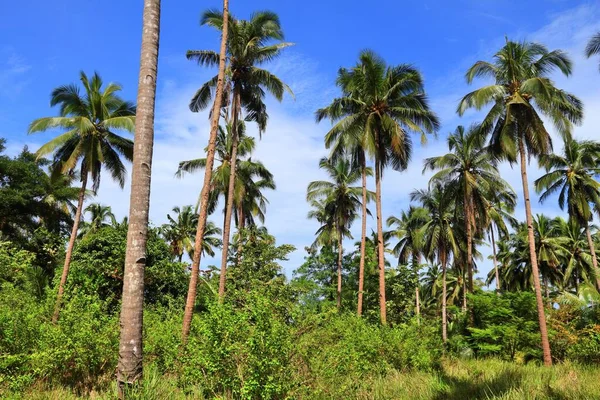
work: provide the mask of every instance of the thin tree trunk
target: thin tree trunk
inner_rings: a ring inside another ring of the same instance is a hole
[[[241,236],[241,232],[245,229],[245,216],[242,207],[240,206],[239,214],[238,219],[238,245],[236,257],[236,264],[240,264],[239,263],[241,259],[241,253],[243,248],[243,244]]]
[[[465,222],[467,245],[467,257],[466,261],[467,265],[468,283],[468,289],[469,293],[473,293],[474,288],[473,277],[473,268],[472,243],[473,239],[472,234],[472,208],[470,204],[470,201],[465,192],[464,205]],[[465,310],[466,308],[466,295],[465,297]]]
[[[67,249],[62,273],[56,300],[52,321],[54,324],[58,321],[62,300],[72,257],[72,252],[77,235],[80,222],[85,197],[88,175],[87,171],[83,172],[82,181],[82,185],[79,193],[78,204],[74,218],[72,230]]]
[[[214,161],[221,106],[222,102],[225,72],[226,56],[228,29],[228,23],[224,23],[222,29],[218,77],[212,112],[211,128],[207,152],[204,181],[200,197],[200,210],[194,247],[195,249],[191,267],[190,279],[186,301],[182,329],[182,341],[185,345],[190,330],[196,296],[203,238],[208,214],[208,206]],[[223,0],[223,21],[229,21],[229,0]]]
[[[420,301],[419,280],[419,269],[421,258],[420,254],[416,258],[413,253],[413,258],[415,265],[413,265],[413,269],[414,268],[416,273],[417,279],[415,290],[416,314],[418,324],[420,324]]]
[[[600,273],[598,270],[598,266],[596,254],[595,250],[595,246],[593,240],[590,229],[589,230],[589,225],[586,221],[585,230],[586,228],[586,233],[588,244],[592,258],[593,266],[594,270],[596,274],[596,287],[600,292]]]
[[[497,255],[496,250],[495,239],[494,228],[493,223],[490,228],[493,256],[493,263],[495,272],[496,286],[496,293],[499,295],[501,291],[501,285],[497,260]]]
[[[446,257],[444,256],[442,263],[442,337],[444,345],[447,341],[447,281],[446,283],[447,274]]]
[[[519,147],[522,179],[528,235],[530,257],[532,265],[533,278],[537,307],[542,346],[544,364],[548,366],[552,365],[551,353],[546,323],[544,306],[541,289],[539,271],[535,246],[535,242],[533,224],[526,167],[527,160],[525,147],[523,141],[519,139]]]
[[[381,165],[378,159],[376,161],[375,171],[376,177],[376,203],[377,225],[378,251],[379,282],[379,292],[380,314],[381,323],[384,325],[387,323],[386,318],[386,304],[385,281],[385,262],[382,220],[381,188]]]
[[[228,185],[228,192],[223,232],[223,243],[221,264],[218,295],[220,300],[224,298],[225,290],[228,251],[229,249],[231,222],[234,198],[237,161],[237,154],[239,138],[238,133],[238,118],[240,110],[240,95],[238,87],[234,87],[232,106],[232,148],[230,162],[230,173]]]
[[[362,316],[363,304],[364,276],[366,241],[367,219],[367,188],[366,165],[365,154],[361,150],[360,156],[360,160],[362,176],[362,209],[361,232],[360,254],[359,269],[359,274],[358,301],[357,312],[358,316]]]
[[[120,319],[120,338],[117,376],[118,396],[124,399],[124,387],[142,378],[143,368],[143,345],[142,341],[144,290],[144,276],[146,261],[146,248],[150,202],[152,156],[153,152],[155,102],[160,32],[160,0],[145,0],[144,4],[141,55],[137,100],[131,186],[129,220],[123,282],[122,305]]]
[[[342,271],[343,249],[343,241],[340,229],[338,229],[338,251],[337,274],[337,307],[338,311],[341,311],[341,301],[342,279]]]
[[[462,306],[461,308],[462,312],[466,312],[467,310],[467,289],[466,280],[463,276],[462,283]]]

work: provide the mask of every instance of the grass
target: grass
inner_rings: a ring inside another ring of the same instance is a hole
[[[418,372],[404,373],[396,372],[371,382],[365,382],[364,389],[356,394],[355,400],[385,400],[389,399],[434,400],[461,400],[465,399],[478,400],[515,400],[519,399],[536,400],[577,400],[600,399],[600,367],[586,367],[567,363],[548,368],[536,365],[523,365],[491,359],[489,360],[445,360],[440,370],[433,373]],[[128,397],[132,400],[137,399],[151,400],[166,399],[202,399],[192,394],[184,394],[175,384],[174,380],[159,376],[155,369],[149,368],[146,372],[146,378],[142,386]],[[44,390],[40,388],[34,388],[23,395],[7,398],[12,399],[25,398],[35,400],[70,400],[83,399],[64,389]],[[95,399],[112,399],[116,391],[112,388],[103,393],[91,393],[84,398]],[[227,398],[215,396],[215,400]],[[316,399],[327,399],[320,396]]]

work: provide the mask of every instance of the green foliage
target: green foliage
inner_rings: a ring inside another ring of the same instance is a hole
[[[77,243],[73,255],[72,265],[65,294],[74,293],[96,294],[103,300],[116,307],[122,293],[123,275],[127,230],[126,226],[107,226],[90,233]],[[168,246],[160,237],[157,229],[150,229],[147,245],[147,254],[145,274],[145,302],[150,304],[167,302],[171,298],[179,299],[180,303],[187,290],[187,278],[183,264],[172,261],[172,255]]]

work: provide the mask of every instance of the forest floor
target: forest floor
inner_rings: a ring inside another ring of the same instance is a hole
[[[533,400],[587,400],[600,399],[600,367],[587,367],[570,364],[562,364],[549,368],[532,364],[524,365],[498,360],[446,360],[438,371],[429,373],[425,372],[393,373],[364,385],[364,389],[356,393],[355,399],[366,400],[408,399],[413,400],[455,400],[476,399],[487,400],[495,399],[510,400],[522,399]],[[132,399],[156,400],[163,399],[203,399],[192,394],[184,395],[175,385],[174,381],[159,376],[151,370],[147,374],[143,387],[136,393],[127,398]],[[96,399],[114,399],[114,388],[101,393],[93,392],[86,396],[77,396],[67,389],[45,390],[38,388],[8,399],[55,400]],[[312,396],[300,398],[330,399],[326,392]],[[210,399],[228,399],[217,396]],[[289,398],[298,398],[293,395]]]

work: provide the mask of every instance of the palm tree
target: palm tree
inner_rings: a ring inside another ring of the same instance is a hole
[[[309,217],[314,215],[324,226],[317,232],[330,240],[334,238],[337,242],[338,256],[337,283],[337,308],[341,309],[342,265],[343,253],[343,236],[351,238],[349,230],[357,214],[357,210],[361,207],[361,201],[362,187],[352,186],[361,179],[361,170],[353,166],[349,159],[340,159],[334,162],[325,158],[319,162],[320,168],[326,171],[331,181],[314,181],[309,184],[307,190],[307,201],[323,201],[319,203],[321,208],[317,209],[319,214],[309,214]],[[369,168],[366,174],[372,174]]]
[[[169,222],[161,227],[161,231],[162,235],[169,244],[172,252],[174,256],[178,257],[180,263],[185,252],[192,260],[194,251],[194,237],[197,225],[198,215],[193,210],[192,206],[188,205],[181,208],[177,206],[172,209],[175,215],[175,219],[168,213],[167,218]],[[221,241],[215,236],[221,234],[221,230],[213,223],[209,221],[205,229],[205,236],[203,240],[203,245],[202,252],[212,257],[215,254],[213,248],[221,246]]]
[[[587,58],[600,54],[600,32],[598,32],[591,38],[586,47],[585,52]]]
[[[334,143],[341,134],[348,135],[352,138],[343,140],[353,148],[360,144],[364,153],[375,159],[376,203],[377,215],[380,316],[382,324],[386,324],[385,267],[381,202],[381,179],[384,168],[391,165],[395,170],[402,170],[406,168],[411,155],[412,143],[409,132],[419,133],[424,142],[426,133],[435,132],[439,125],[436,115],[430,110],[424,91],[423,80],[419,71],[409,65],[387,66],[383,60],[370,50],[361,51],[357,65],[349,70],[342,68],[338,73],[337,85],[342,89],[342,97],[334,99],[329,106],[317,111],[317,121],[327,117],[336,123],[329,132],[329,143]]]
[[[36,154],[38,158],[53,153],[51,169],[65,175],[71,175],[79,165],[81,184],[77,207],[59,286],[54,314],[52,320],[56,323],[59,315],[61,302],[69,270],[72,252],[78,230],[82,212],[88,178],[91,177],[93,183],[92,188],[95,193],[99,186],[102,167],[108,170],[116,181],[123,187],[126,173],[121,157],[131,161],[133,154],[133,142],[114,133],[113,130],[133,131],[135,120],[135,106],[131,103],[122,100],[116,93],[122,89],[118,84],[110,83],[103,88],[103,81],[96,72],[90,80],[85,73],[81,71],[80,78],[85,93],[82,95],[78,86],[74,84],[61,86],[53,90],[51,97],[51,106],[60,105],[59,117],[45,117],[34,120],[29,127],[29,133],[41,132],[55,128],[62,128],[68,130],[40,147]]]
[[[565,220],[561,218],[556,218],[556,226],[557,236],[564,238],[564,247],[566,251],[561,263],[564,269],[562,273],[563,279],[561,288],[566,289],[572,287],[576,294],[579,290],[579,286],[580,282],[596,284],[598,277],[598,270],[594,267],[591,255],[589,252],[589,245],[587,237],[588,226],[582,227],[576,219],[572,218]]]
[[[238,139],[237,127],[243,110],[246,114],[244,120],[257,122],[260,132],[265,131],[267,120],[266,106],[263,101],[267,90],[280,102],[285,91],[292,92],[280,79],[266,70],[256,67],[272,60],[278,56],[283,48],[292,45],[288,43],[269,44],[274,40],[281,41],[284,37],[278,16],[271,12],[264,11],[253,14],[249,20],[237,20],[233,17],[225,18],[219,11],[209,10],[203,14],[201,23],[222,30],[224,25],[228,25],[229,35],[227,45],[229,60],[227,71],[228,80],[227,93],[231,95],[230,104],[232,135],[231,167],[228,192],[234,192],[235,183]],[[231,218],[233,210],[233,196],[227,199],[225,221],[223,232],[223,244],[219,290],[219,297],[223,297],[225,288],[227,257],[229,247]],[[217,77],[213,77],[200,88],[191,100],[190,107],[195,111],[206,108],[212,96],[211,90],[217,82]],[[204,50],[187,51],[188,59],[197,61],[200,65],[216,65],[218,59],[216,52]]]
[[[493,62],[477,61],[466,73],[467,82],[471,83],[475,77],[488,77],[495,80],[494,84],[480,88],[466,95],[460,102],[457,110],[460,116],[469,108],[481,109],[489,104],[493,105],[481,124],[482,132],[492,131],[491,146],[497,156],[507,159],[511,163],[516,162],[518,153],[521,170],[528,234],[529,249],[532,266],[544,360],[545,366],[552,363],[537,263],[526,166],[528,157],[551,153],[552,146],[551,139],[540,117],[540,113],[550,120],[561,135],[569,137],[574,123],[579,123],[582,119],[582,104],[575,96],[557,88],[548,77],[556,68],[566,76],[570,76],[572,68],[570,59],[560,50],[549,51],[546,47],[540,44],[527,42],[515,42],[506,40],[506,45],[495,54]]]
[[[90,222],[83,221],[80,229],[79,236],[84,237],[89,234],[97,231],[103,227],[117,224],[116,218],[112,212],[111,207],[96,203],[92,203],[85,208],[84,212],[90,214]],[[105,222],[109,220],[109,223]]]
[[[595,248],[589,227],[589,223],[593,217],[593,208],[600,211],[600,185],[595,178],[600,172],[599,164],[600,154],[600,143],[592,141],[578,141],[574,139],[566,140],[562,155],[555,154],[541,155],[539,161],[541,166],[545,168],[547,173],[534,182],[538,193],[544,191],[539,199],[542,203],[552,195],[558,192],[558,201],[560,208],[564,209],[566,203],[570,218],[574,219],[585,229],[594,269],[598,268]],[[596,286],[600,291],[600,276],[596,282]]]
[[[151,172],[154,132],[154,116],[157,74],[160,25],[160,0],[144,0],[141,52],[137,99],[139,106],[135,123],[135,147],[133,155],[130,204],[125,262],[123,280],[123,289],[120,322],[121,327],[117,373],[118,397],[124,399],[124,387],[141,379],[143,370],[143,346],[142,341],[144,289],[144,273],[146,261],[146,244],[148,236],[148,217],[150,205]]]
[[[466,247],[465,259],[467,268],[468,282],[468,292],[473,293],[473,236],[478,229],[476,221],[483,221],[486,215],[487,207],[490,202],[487,195],[510,186],[500,176],[492,156],[484,144],[487,137],[479,132],[479,127],[475,125],[466,130],[463,126],[458,126],[453,134],[448,135],[448,147],[450,152],[445,155],[426,159],[424,163],[424,170],[439,170],[431,179],[442,182],[447,189],[449,195],[456,199],[457,204],[462,205],[462,212],[465,225]]]
[[[57,171],[50,171],[48,178],[45,182],[44,194],[41,201],[44,212],[39,217],[47,229],[52,232],[62,233],[63,229],[72,228],[72,217],[76,212],[77,208],[73,203],[78,200],[80,188],[71,185],[76,177],[75,173],[67,175],[56,173],[51,173]]]
[[[408,212],[402,211],[400,218],[392,216],[388,218],[386,222],[388,227],[394,227],[394,229],[387,232],[386,237],[390,238],[394,238],[399,241],[392,250],[394,254],[398,259],[398,264],[405,264],[412,263],[412,267],[418,277],[421,264],[421,259],[425,249],[425,245],[423,235],[423,226],[428,223],[430,218],[428,212],[424,208],[418,207],[410,206]],[[420,300],[419,285],[415,285],[415,304],[416,314],[419,319],[420,313]]]
[[[446,309],[447,287],[446,283],[447,267],[452,256],[458,254],[459,250],[457,238],[455,234],[455,205],[452,197],[448,196],[446,189],[438,182],[433,182],[429,189],[425,190],[418,190],[410,194],[411,201],[417,201],[428,211],[430,218],[428,222],[421,228],[424,236],[425,249],[425,253],[428,259],[432,260],[436,260],[441,264],[442,270],[442,338],[445,344],[447,340],[447,320]]]
[[[200,196],[199,215],[194,245],[194,249],[202,249],[204,234],[206,227],[208,212],[208,206],[216,146],[221,107],[223,102],[225,82],[225,75],[229,24],[224,24],[221,30],[221,40],[220,49],[218,57],[218,72],[215,85],[215,90],[214,101],[210,116],[211,120],[211,129],[206,154],[205,174]],[[200,263],[202,251],[195,251],[191,267],[191,271],[182,326],[182,343],[186,344],[190,329],[196,297]],[[223,20],[229,20],[229,0],[223,0],[223,11],[222,16]],[[198,111],[191,103],[189,109]]]

